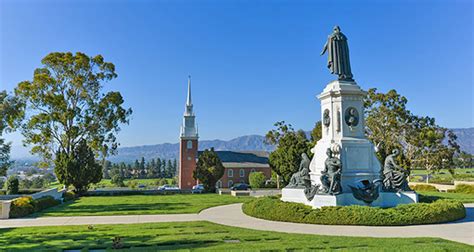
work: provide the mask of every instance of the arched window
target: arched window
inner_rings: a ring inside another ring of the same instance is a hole
[[[228,169],[228,177],[233,177],[233,170],[232,169]]]
[[[187,149],[192,149],[193,148],[193,144],[191,140],[188,140],[187,143]]]
[[[239,173],[240,175],[240,177],[245,177],[245,170],[244,169],[240,169]]]
[[[252,167],[251,172],[255,172],[257,171],[253,168]]]
[[[228,186],[229,188],[233,186],[233,181],[231,180],[228,181]]]
[[[222,186],[222,181],[220,180],[218,180],[216,184],[216,188],[221,188]]]

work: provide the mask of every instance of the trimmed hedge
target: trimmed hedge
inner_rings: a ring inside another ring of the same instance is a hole
[[[277,221],[317,224],[330,225],[357,225],[380,226],[398,226],[407,225],[430,224],[448,222],[464,218],[466,215],[466,210],[461,202],[449,200],[439,200],[433,203],[426,203],[406,204],[391,208],[385,208],[362,206],[339,206],[323,207],[319,209],[313,209],[309,206],[299,203],[284,202],[276,197],[261,197],[245,203],[242,208],[245,214],[258,218]]]
[[[411,189],[415,191],[425,191],[438,192],[437,188],[435,186],[426,184],[416,184],[418,185],[414,185],[410,186]]]
[[[13,200],[11,206],[9,216],[11,218],[16,218],[23,217],[50,207],[55,206],[60,204],[61,202],[57,200],[50,196],[46,196],[36,200],[33,200],[31,196],[24,196]]]

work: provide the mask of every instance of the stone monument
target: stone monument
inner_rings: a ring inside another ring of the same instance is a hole
[[[315,154],[310,163],[309,170],[311,185],[307,186],[306,191],[315,191],[315,196],[310,200],[305,197],[304,190],[300,188],[283,188],[282,193],[282,201],[300,202],[315,207],[343,205],[367,205],[389,207],[404,203],[411,203],[419,201],[416,193],[406,191],[410,188],[401,185],[406,178],[400,174],[398,166],[392,166],[382,171],[380,163],[376,156],[373,144],[365,136],[364,101],[367,93],[360,88],[353,78],[350,65],[347,37],[341,31],[337,25],[324,47],[322,55],[327,52],[328,56],[328,67],[331,73],[338,76],[337,80],[331,81],[317,97],[321,101],[322,137],[310,151]],[[395,178],[395,190],[391,184],[389,190],[380,191],[385,187],[380,186],[384,177],[386,185]]]

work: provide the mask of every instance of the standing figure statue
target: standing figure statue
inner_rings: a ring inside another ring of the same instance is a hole
[[[325,169],[321,172],[322,176],[321,175],[322,191],[324,193],[330,194],[332,195],[341,193],[342,190],[341,185],[341,176],[342,164],[339,158],[333,156],[333,153],[329,147],[326,152],[328,157],[325,162]]]
[[[292,188],[298,188],[298,187],[302,188],[311,187],[311,182],[309,172],[310,160],[306,153],[302,153],[301,155],[302,159],[300,163],[299,169],[298,172],[297,172],[293,174],[287,187]]]
[[[384,164],[383,172],[382,177],[383,183],[383,187],[385,191],[409,191],[410,189],[408,185],[407,178],[409,175],[409,171],[401,167],[396,164],[395,159],[399,154],[399,149],[394,149],[391,154],[386,157]]]
[[[328,52],[328,64],[327,66],[330,70],[332,74],[338,75],[338,79],[341,80],[353,81],[353,76],[351,72],[350,62],[349,57],[349,52],[347,40],[346,36],[341,32],[339,26],[335,26],[332,34],[328,36],[328,39],[323,49],[321,56]]]

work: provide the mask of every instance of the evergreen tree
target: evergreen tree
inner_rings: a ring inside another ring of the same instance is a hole
[[[146,158],[142,157],[139,165],[139,177],[141,178],[145,178],[146,176],[146,164],[145,159]]]
[[[167,178],[171,178],[173,173],[173,165],[171,160],[168,160],[167,163]]]
[[[198,180],[204,185],[205,191],[211,192],[215,192],[215,185],[218,180],[223,176],[224,172],[224,167],[221,161],[215,152],[213,148],[209,149],[211,150],[206,149],[199,157],[196,169],[193,173],[193,177]]]

